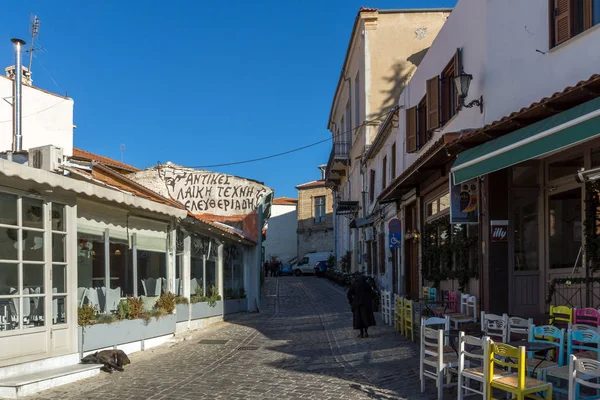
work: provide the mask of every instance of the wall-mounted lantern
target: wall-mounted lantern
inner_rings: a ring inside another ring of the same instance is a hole
[[[471,108],[474,106],[480,106],[480,112],[483,113],[483,98],[481,95],[479,99],[476,99],[465,105],[466,96],[467,98],[471,80],[473,79],[473,75],[462,72],[459,75],[455,76],[454,81],[459,94],[459,99],[458,110],[462,109],[463,107],[467,108]]]

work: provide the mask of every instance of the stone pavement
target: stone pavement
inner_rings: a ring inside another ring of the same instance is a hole
[[[408,399],[415,400],[435,398],[435,388],[429,383],[426,393],[420,394],[418,374],[418,347],[395,333],[391,327],[380,324],[372,329],[368,339],[357,339],[357,332],[351,329],[351,315],[343,289],[322,278],[308,277],[291,277],[267,278],[265,304],[260,313],[240,314],[206,329],[184,335],[183,340],[131,355],[132,364],[126,367],[123,373],[106,374],[46,391],[29,398],[42,400],[57,399],[118,399],[122,400],[201,399]],[[200,344],[201,340],[225,339],[226,344]]]

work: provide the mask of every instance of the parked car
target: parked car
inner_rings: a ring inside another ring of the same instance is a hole
[[[293,273],[292,268],[290,264],[283,264],[281,267],[280,271],[280,275],[292,275]]]
[[[327,270],[327,262],[325,261],[318,261],[314,268],[315,272],[314,270],[316,276],[322,276]]]
[[[292,265],[292,269],[295,276],[300,276],[303,274],[311,274],[315,273],[314,267],[318,261],[326,261],[330,257],[331,253],[327,252],[322,252],[316,253],[308,253],[303,256],[298,262]]]

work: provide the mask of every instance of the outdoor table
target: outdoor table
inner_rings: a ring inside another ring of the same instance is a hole
[[[539,342],[519,341],[513,341],[506,344],[515,347],[519,347],[523,346],[527,352],[542,353],[546,354],[557,347],[553,345],[546,343]],[[541,359],[539,363],[532,369],[531,377],[535,377],[535,372],[538,367],[545,359]]]
[[[448,337],[452,348],[456,352],[457,356],[459,356],[457,347],[455,342],[456,342],[460,335],[460,332],[464,332],[466,336],[467,335],[477,337],[481,337],[485,334],[481,330],[476,327],[471,327],[471,329],[452,329],[444,331],[444,335]]]

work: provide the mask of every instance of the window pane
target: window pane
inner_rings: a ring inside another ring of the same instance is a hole
[[[17,225],[17,196],[12,195],[4,193],[0,193],[0,224],[11,225]]]
[[[104,253],[104,239],[99,236],[88,235],[82,234],[78,234],[78,254],[77,263],[78,275],[78,293],[82,294],[85,288],[103,287],[104,283],[104,275],[105,277],[104,262],[105,258]]]
[[[0,263],[0,295],[8,295],[16,293],[18,290],[18,264]]]
[[[556,194],[549,197],[549,249],[550,269],[563,268],[572,269],[577,259],[582,242],[581,195],[581,189],[579,188]],[[581,267],[581,257],[578,266]]]
[[[52,234],[52,252],[53,254],[52,261],[57,262],[65,262],[66,258],[65,259],[66,247],[66,235],[60,234]]]
[[[538,182],[538,169],[539,163],[536,161],[529,161],[531,162],[522,163],[512,168],[512,182],[513,186],[537,186]]]
[[[118,289],[119,297],[122,291],[126,291],[133,295],[133,284],[132,280],[133,276],[132,259],[132,251],[128,249],[128,244],[122,243],[110,243],[110,288],[114,290]]]
[[[44,297],[27,297],[23,299],[23,328],[32,328],[45,325],[44,310]]]
[[[13,330],[18,328],[19,320],[19,316],[18,312],[19,308],[19,298],[11,298],[9,299],[0,299],[0,332],[2,331]]]
[[[165,253],[145,251],[137,251],[138,258],[137,262],[138,272],[138,278],[140,281],[138,288],[138,293],[145,296],[151,297],[160,296],[162,290],[167,291],[166,282],[166,257]]]
[[[44,264],[23,264],[23,294],[41,294],[45,293],[44,288]]]
[[[0,259],[14,260],[18,260],[18,249],[17,245],[18,239],[18,229],[4,228],[0,226]]]
[[[191,273],[190,290],[190,294],[194,295],[195,294],[203,295],[204,286],[203,275],[203,259],[199,257],[191,257]]]
[[[67,288],[66,281],[67,276],[66,273],[66,266],[62,265],[54,265],[52,271],[52,281],[53,293],[66,293],[66,286]]]
[[[210,291],[213,286],[216,286],[217,278],[217,266],[215,261],[213,260],[207,260],[206,263],[206,270],[207,284],[206,289],[207,295],[211,295]]]
[[[447,193],[447,194],[443,196],[440,198],[439,207],[439,212],[441,212],[449,208],[450,206],[450,193]]]
[[[570,158],[553,162],[548,165],[548,178],[550,181],[571,175],[574,179],[576,173],[579,169],[583,168],[584,164],[583,155],[578,156],[571,156]]]
[[[54,325],[67,323],[66,312],[66,296],[53,296],[53,305],[52,307],[53,311],[52,320]]]
[[[31,231],[23,230],[23,259],[30,261],[44,261],[44,232]]]
[[[23,226],[26,227],[38,228],[42,229],[44,228],[43,217],[43,202],[40,200],[29,198],[24,197],[22,200],[22,212]]]
[[[61,204],[53,203],[52,206],[52,230],[61,231],[66,231],[65,214],[65,206]]]
[[[511,191],[512,197],[512,205],[513,209],[512,216],[514,223],[514,242],[515,246],[514,255],[514,268],[516,271],[535,270],[539,270],[538,247],[538,202],[539,190],[535,189],[518,189]]]

